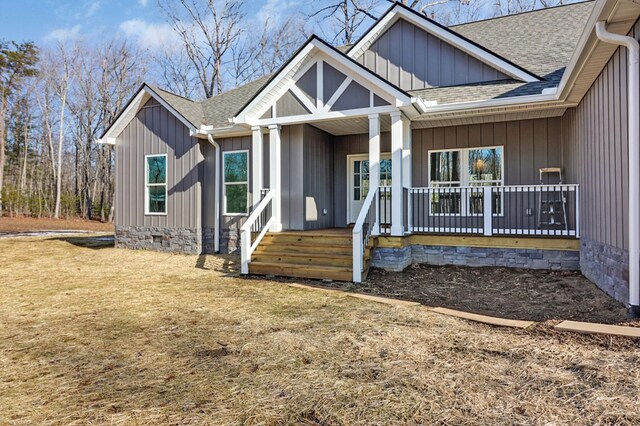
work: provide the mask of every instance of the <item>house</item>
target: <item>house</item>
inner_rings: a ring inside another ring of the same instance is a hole
[[[637,310],[639,278],[638,71],[637,23],[640,7],[628,0],[597,0],[453,26],[447,28],[396,2],[354,45],[335,48],[315,36],[310,38],[277,73],[198,103],[144,84],[100,140],[116,147],[116,242],[118,247],[155,249],[188,253],[241,251],[243,273],[272,274],[362,282],[370,265],[398,271],[413,263],[516,266],[528,268],[579,269],[606,292]]]

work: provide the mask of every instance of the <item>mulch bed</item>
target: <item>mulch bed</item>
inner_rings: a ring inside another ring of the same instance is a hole
[[[415,264],[400,273],[373,269],[365,283],[359,284],[336,282],[322,282],[322,285],[356,292],[414,301],[429,306],[438,306],[505,318],[536,321],[561,320],[573,320],[614,324],[628,321],[626,308],[603,292],[578,272],[535,270],[527,270],[512,268],[484,267],[436,266]]]

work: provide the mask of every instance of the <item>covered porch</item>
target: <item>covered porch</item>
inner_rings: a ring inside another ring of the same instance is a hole
[[[276,255],[270,256],[264,245],[259,251],[265,265],[281,262],[282,273],[290,273],[296,268],[281,259],[301,258],[315,266],[313,244],[323,245],[350,259],[326,257],[323,267],[330,268],[334,260],[342,269],[335,274],[317,272],[316,278],[344,277],[345,269],[354,283],[363,281],[379,236],[402,238],[415,234],[579,238],[578,186],[537,177],[537,168],[558,166],[555,140],[557,122],[544,125],[544,131],[536,130],[537,121],[513,130],[512,124],[496,123],[496,128],[435,129],[427,136],[418,120],[426,110],[425,101],[392,85],[317,39],[313,39],[234,117],[234,122],[251,128],[250,203],[253,209],[241,228],[242,273],[250,273],[255,253],[263,241],[271,241]],[[327,235],[312,235],[303,231],[326,229],[331,228]],[[331,235],[335,228],[344,228],[348,238]],[[296,250],[304,256],[292,255],[287,243],[299,244]],[[545,157],[541,158],[536,144],[544,148]],[[523,138],[517,147],[513,138]]]
[[[412,245],[461,246],[522,250],[578,250],[579,226],[579,188],[577,184],[551,183],[560,179],[534,173],[522,183],[512,183],[518,179],[504,179],[504,171],[512,168],[509,144],[462,150],[425,149],[424,140],[413,144],[413,136],[421,138],[418,130],[411,130],[409,121],[401,112],[370,114],[363,118],[345,118],[308,124],[300,130],[291,130],[290,125],[255,128],[253,142],[269,148],[262,151],[269,161],[260,161],[254,156],[253,165],[269,164],[268,170],[252,169],[253,175],[266,175],[263,182],[253,181],[254,193],[261,194],[254,199],[254,210],[242,229],[242,245],[244,272],[310,277],[297,269],[314,270],[312,278],[363,281],[374,258],[375,250],[407,247]],[[291,153],[283,155],[283,138],[291,146],[293,133],[300,134],[300,163],[291,160]],[[450,172],[452,161],[460,170],[469,169],[475,173],[454,179],[442,177]],[[362,130],[365,122],[368,133],[340,134],[339,128]],[[251,262],[270,262],[272,267],[259,269]],[[427,173],[426,186],[420,169],[426,164]],[[550,160],[543,159],[540,164],[548,164]],[[265,245],[272,245],[270,254]],[[318,249],[308,250],[315,244]],[[275,214],[279,207],[280,217]]]

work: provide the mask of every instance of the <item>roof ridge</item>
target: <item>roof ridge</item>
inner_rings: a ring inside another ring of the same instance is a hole
[[[246,87],[247,86],[255,83],[263,79],[269,78],[274,74],[272,73],[268,74],[266,74],[262,76],[243,84],[239,86],[237,86],[225,92],[216,95],[209,98],[204,99],[201,101],[199,101],[203,103],[214,99],[220,99],[218,98],[224,95],[231,94],[236,91]]]
[[[540,12],[569,7],[591,3],[593,3],[597,0],[582,0],[571,3],[558,5],[542,8],[532,10],[528,10],[516,13],[506,15],[498,16],[476,20],[458,24],[451,25],[446,28],[451,28],[451,29],[468,25],[484,22],[510,18]]]
[[[178,94],[165,89],[159,86],[150,84],[148,83],[143,83],[149,87],[154,90],[158,90],[166,93],[180,98],[194,103],[198,103],[199,102],[194,100]]]

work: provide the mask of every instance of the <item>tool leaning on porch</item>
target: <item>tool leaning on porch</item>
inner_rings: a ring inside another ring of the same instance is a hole
[[[568,226],[566,208],[567,199],[563,185],[562,169],[557,167],[551,168],[540,168],[540,185],[558,185],[557,187],[553,186],[541,189],[538,201],[538,229],[559,229],[568,230]],[[559,182],[553,183],[544,181],[544,176],[549,176],[549,180],[552,176],[557,176]]]

